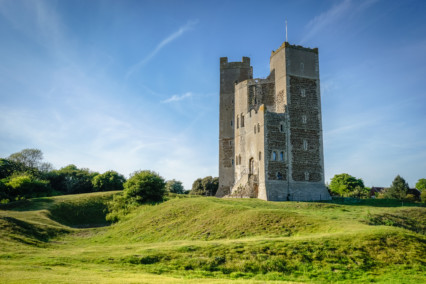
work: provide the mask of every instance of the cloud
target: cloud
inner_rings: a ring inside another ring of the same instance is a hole
[[[183,100],[184,99],[188,98],[192,96],[192,93],[190,92],[188,92],[184,94],[179,96],[180,95],[174,95],[171,97],[167,99],[162,101],[162,103],[169,103]]]
[[[314,35],[319,33],[319,31],[324,29],[343,18],[343,17],[350,9],[351,4],[351,0],[345,0],[336,5],[335,5],[328,10],[320,14],[312,19],[307,25],[308,32],[302,40],[301,42],[304,43]]]
[[[194,20],[190,20],[186,24],[182,26],[176,31],[161,41],[155,48],[152,52],[148,54],[145,58],[141,60],[130,68],[126,75],[126,79],[127,79],[135,72],[142,67],[149,61],[163,48],[167,45],[181,36],[186,32],[192,29],[198,22],[198,20],[192,21]]]

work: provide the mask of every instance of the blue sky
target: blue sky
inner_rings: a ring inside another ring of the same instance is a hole
[[[364,180],[366,186],[389,186],[396,175],[400,173],[413,187],[419,178],[426,178],[426,1],[353,0],[245,1],[112,1],[103,0],[41,1],[0,0],[0,157],[6,157],[25,148],[37,148],[43,151],[45,160],[58,168],[71,164],[101,172],[112,169],[127,176],[133,171],[143,169],[155,170],[167,179],[179,179],[188,189],[196,178],[218,174],[218,129],[219,57],[226,56],[232,61],[240,61],[242,56],[250,56],[255,77],[266,77],[269,72],[269,59],[271,51],[278,48],[285,39],[285,18],[288,22],[288,38],[290,43],[319,48],[326,182],[335,174],[346,172]]]

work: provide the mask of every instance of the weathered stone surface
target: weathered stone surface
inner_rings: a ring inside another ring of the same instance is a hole
[[[249,58],[244,57],[242,62],[228,62],[226,58],[221,58],[220,115],[219,154],[219,188],[217,196],[242,197],[255,197],[267,200],[326,200],[330,198],[324,184],[323,150],[319,77],[318,50],[284,43],[280,48],[272,53],[270,62],[271,74],[265,79],[252,79],[252,69]]]

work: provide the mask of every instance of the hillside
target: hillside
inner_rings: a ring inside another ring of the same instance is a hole
[[[179,283],[200,282],[227,283],[231,281],[247,281],[263,283],[267,281],[319,282],[340,281],[419,283],[426,281],[426,207],[392,207],[379,201],[368,204],[359,203],[347,205],[329,203],[269,202],[253,199],[223,199],[199,197],[174,198],[156,205],[144,205],[133,212],[124,220],[109,227],[105,220],[105,202],[111,198],[113,193],[107,192],[34,199],[0,206],[0,281],[9,283],[32,282],[145,282]]]

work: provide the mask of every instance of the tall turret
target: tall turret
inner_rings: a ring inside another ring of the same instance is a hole
[[[234,129],[235,123],[234,119],[235,87],[236,83],[252,78],[253,74],[250,64],[250,58],[246,57],[242,57],[242,62],[228,62],[227,56],[220,58],[220,96],[219,141],[219,187],[216,196],[221,197],[230,193],[230,190],[234,184],[234,168],[235,164],[234,157]]]

